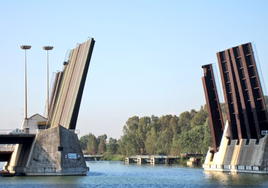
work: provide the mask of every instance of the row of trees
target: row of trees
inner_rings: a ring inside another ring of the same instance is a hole
[[[118,150],[119,145],[118,147],[117,139],[109,138],[108,145],[107,142],[107,135],[105,134],[102,135],[97,137],[96,138],[94,134],[89,133],[89,134],[82,136],[79,141],[81,146],[82,150],[86,150],[88,154],[93,154],[91,155],[100,154],[108,153],[112,155],[116,154]]]
[[[193,110],[181,113],[179,117],[175,115],[166,115],[159,117],[152,115],[151,117],[147,116],[142,117],[134,116],[129,118],[123,128],[123,134],[119,140],[110,138],[108,142],[106,134],[96,137],[91,133],[80,138],[80,141],[82,149],[87,150],[89,154],[119,154],[127,156],[130,155],[143,154],[156,155],[178,155],[183,152],[194,153],[200,153],[205,154],[209,146],[212,146],[212,140],[210,131],[210,127],[208,119],[208,114],[202,105],[199,111]]]
[[[179,117],[175,115],[166,115],[159,118],[157,116],[153,116],[149,117],[147,116],[140,118],[136,116],[129,118],[126,124],[123,128],[123,136],[118,140],[119,148],[119,152],[124,155],[143,154],[147,154],[154,155],[152,154],[165,155],[178,155],[183,152],[197,153],[201,153],[205,154],[207,152],[208,146],[212,146],[212,142],[207,112],[204,109],[202,105],[199,111],[191,110],[189,113],[188,111],[181,113]]]

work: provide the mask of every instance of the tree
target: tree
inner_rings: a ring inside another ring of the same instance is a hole
[[[135,136],[132,134],[126,134],[122,136],[121,137],[118,141],[119,147],[119,152],[123,155],[127,156],[131,155],[135,155],[139,154],[139,149]]]
[[[188,111],[184,111],[186,112],[181,113],[179,117],[178,124],[179,128],[180,126],[181,131],[187,131],[191,129],[190,123],[191,121],[191,115]]]
[[[171,132],[167,130],[166,130],[162,132],[161,132],[157,140],[156,144],[157,150],[157,154],[160,155],[168,155],[170,153],[170,149],[172,141],[172,132]]]
[[[149,132],[148,131],[146,135],[147,139],[146,137],[145,147],[147,154],[152,155],[157,154],[157,149],[156,144],[158,136],[157,135],[156,128],[154,127],[153,126]]]
[[[180,145],[178,137],[178,135],[174,134],[171,147],[170,152],[171,155],[180,155]]]
[[[101,138],[98,146],[98,154],[102,154],[106,152],[106,139]]]
[[[82,150],[86,150],[87,149],[87,145],[90,135],[91,134],[87,134],[83,136],[79,139],[79,142]]]
[[[208,116],[208,113],[204,110],[203,106],[201,106],[200,111],[196,113],[195,114],[191,121],[191,123],[190,123],[192,128],[199,125],[203,125],[205,123]]]
[[[98,146],[96,137],[94,136],[96,135],[91,134],[88,141],[87,146],[87,150],[89,154],[94,155],[97,153]]]
[[[116,154],[119,146],[117,142],[117,139],[114,139],[110,137],[109,142],[107,146],[107,152],[112,155]]]
[[[172,130],[174,135],[176,135],[180,133],[181,133],[181,129],[178,125],[179,118],[175,115],[170,119],[170,127]]]
[[[161,131],[165,131],[165,130],[170,128],[170,121],[172,117],[172,115],[167,115],[160,117],[158,121],[159,124],[161,124]]]
[[[159,119],[157,116],[152,115],[151,117],[151,121],[154,123],[157,123]]]
[[[207,118],[206,122],[204,124],[204,139],[202,148],[203,154],[207,154],[206,153],[208,149],[208,148],[213,146],[211,131],[210,127],[209,118]]]

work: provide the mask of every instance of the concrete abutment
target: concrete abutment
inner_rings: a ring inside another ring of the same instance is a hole
[[[89,169],[86,164],[79,142],[77,135],[71,131],[59,125],[58,125],[37,134],[34,142],[30,145],[17,145],[13,154],[10,161],[5,168],[12,173],[21,173],[27,175],[86,175]]]

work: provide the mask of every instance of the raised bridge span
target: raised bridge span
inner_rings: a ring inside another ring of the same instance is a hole
[[[38,114],[32,116],[23,120],[23,124],[21,129],[26,130],[26,134],[0,135],[0,144],[16,144],[14,151],[11,155],[9,150],[5,154],[2,159],[8,160],[5,167],[4,165],[4,170],[13,173],[29,175],[85,175],[89,169],[86,165],[77,135],[74,133],[78,116],[88,70],[95,42],[94,38],[90,38],[86,42],[76,45],[76,47],[68,53],[63,65],[64,65],[63,70],[57,73],[54,81],[48,108],[48,115],[46,118]],[[32,132],[37,129],[42,129],[42,131]]]

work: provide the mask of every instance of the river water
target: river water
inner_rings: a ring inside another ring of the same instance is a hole
[[[246,174],[239,174],[203,172],[203,169],[198,167],[192,168],[180,165],[166,165],[160,164],[156,165],[144,164],[140,165],[134,164],[126,164],[123,162],[94,161],[86,163],[90,167],[90,171],[87,176],[50,176],[44,177],[40,176],[6,177],[0,177],[0,187],[6,187],[10,188],[14,187],[31,188],[47,187],[68,188],[100,187],[107,188],[113,188],[117,187],[124,188],[133,187],[152,188],[157,187],[155,188],[190,187],[243,187],[268,187],[268,175]],[[0,167],[4,164],[0,163]]]

